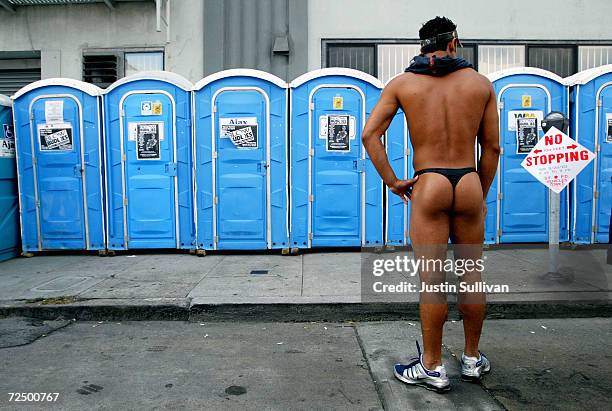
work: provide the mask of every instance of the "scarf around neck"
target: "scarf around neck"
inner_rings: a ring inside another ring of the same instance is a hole
[[[409,66],[405,70],[405,72],[412,72],[412,73],[429,75],[439,77],[444,76],[455,71],[465,68],[473,68],[472,64],[462,58],[452,58],[447,56],[441,57],[432,56],[431,59],[423,55],[419,55],[414,57]]]

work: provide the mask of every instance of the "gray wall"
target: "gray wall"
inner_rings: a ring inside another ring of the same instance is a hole
[[[312,69],[321,68],[321,39],[337,38],[378,39],[382,38],[413,39],[418,38],[418,30],[424,22],[437,15],[445,15],[457,23],[460,37],[467,39],[512,40],[612,40],[612,0],[525,0],[503,1],[479,0],[345,0],[309,0],[308,19],[308,68]]]
[[[162,32],[156,32],[155,4],[151,1],[143,2],[117,3],[116,10],[111,10],[102,4],[91,4],[60,6],[37,6],[19,7],[14,14],[0,9],[0,52],[37,50],[41,52],[42,78],[62,76],[82,80],[82,58],[83,50],[92,48],[157,47],[165,47],[165,69],[182,75],[192,81],[198,81],[203,76],[203,2],[199,0],[171,0],[170,43],[166,44],[166,26],[162,23]]]
[[[308,4],[306,0],[205,0],[204,43],[204,73],[209,74],[223,69],[238,68],[253,68],[270,72],[286,80],[290,80],[307,71],[307,40],[308,20],[307,16]],[[273,54],[273,46],[276,38],[285,36],[288,38],[289,55]]]

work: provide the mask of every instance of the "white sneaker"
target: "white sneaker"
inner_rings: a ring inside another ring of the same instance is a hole
[[[444,365],[437,366],[434,370],[430,370],[425,367],[422,362],[422,356],[418,340],[416,343],[419,356],[406,365],[400,364],[396,364],[394,367],[394,374],[397,379],[407,384],[422,386],[429,390],[435,391],[439,393],[443,393],[450,390],[450,383]]]
[[[487,358],[483,353],[479,352],[479,357],[469,357],[462,353],[461,362],[461,376],[462,380],[472,382],[479,382],[484,374],[489,373],[491,369],[491,365],[489,360]]]

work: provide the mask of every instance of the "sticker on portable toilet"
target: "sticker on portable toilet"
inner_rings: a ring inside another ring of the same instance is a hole
[[[138,123],[136,122],[128,122],[128,141],[136,141],[137,137],[137,127]]]
[[[508,129],[510,131],[516,131],[517,121],[522,118],[536,118],[538,126],[540,126],[543,120],[544,114],[543,116],[543,111],[537,110],[510,110],[507,117]]]
[[[49,124],[54,123],[64,123],[63,114],[63,100],[45,100],[45,122]]]
[[[156,124],[160,126],[158,126],[159,132],[159,140],[162,141],[164,140],[164,133],[163,122],[128,122],[128,141],[136,141],[138,134],[138,125],[151,125]]]
[[[142,101],[141,104],[141,115],[145,116],[152,115],[153,115],[153,102],[149,101]]]
[[[346,152],[350,151],[349,132],[349,115],[330,115],[328,118],[328,129],[327,144],[326,151],[337,151]]]
[[[585,147],[573,140],[567,135],[553,126],[539,141],[523,161],[521,164],[525,169],[537,179],[549,188],[556,193],[560,192],[574,179],[576,175],[594,159],[595,155]]]
[[[324,115],[323,115],[319,117],[319,138],[323,138],[323,139],[327,138],[328,132],[328,116]]]
[[[3,128],[4,138],[10,139],[14,139],[14,134],[13,125],[11,124],[3,124]]]
[[[336,110],[342,110],[343,108],[343,97],[339,96],[335,96],[333,99],[333,109]]]
[[[15,156],[15,142],[13,138],[0,138],[0,158],[14,158]]]
[[[531,108],[532,106],[532,97],[529,95],[522,95],[521,98],[522,104],[522,108]]]
[[[136,142],[137,160],[160,160],[160,143],[163,132],[163,123],[137,123],[137,140]]]
[[[153,115],[162,115],[163,113],[163,107],[161,102],[154,102],[152,105],[152,111]]]
[[[350,116],[349,119],[349,137],[350,139],[354,139],[356,136],[356,131],[357,129],[356,124],[356,120],[354,116]]]
[[[607,129],[606,138],[606,143],[612,143],[612,113],[607,113],[606,116],[606,131]]]
[[[58,123],[56,124],[42,124],[38,126],[38,133],[40,149],[42,151],[71,151],[73,148],[73,139],[72,126],[67,123]]]
[[[527,154],[534,148],[538,141],[538,122],[537,118],[520,118],[517,120],[516,135],[516,154]]]
[[[240,118],[219,118],[220,130],[220,138],[229,138],[236,148],[258,148],[258,125],[256,117],[242,117]]]

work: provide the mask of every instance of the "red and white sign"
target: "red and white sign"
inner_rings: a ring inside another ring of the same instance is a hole
[[[553,126],[539,141],[523,161],[521,165],[531,174],[550,189],[557,193],[563,190],[588,163],[592,161],[595,157],[593,153]]]

